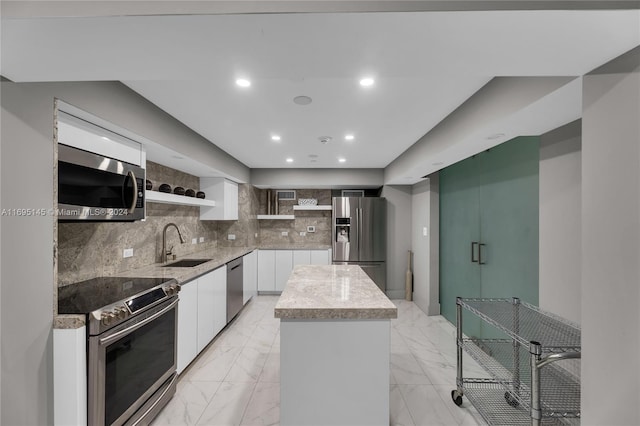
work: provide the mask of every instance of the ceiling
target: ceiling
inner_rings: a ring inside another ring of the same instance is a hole
[[[640,44],[640,11],[495,11],[192,15],[33,18],[3,19],[1,75],[15,82],[119,80],[251,168],[384,168],[422,137],[495,76],[580,76]],[[572,90],[562,96],[574,97],[569,117],[580,117],[580,91]],[[551,110],[537,108],[536,122],[558,125]],[[518,131],[519,120],[530,121],[532,117],[519,115],[510,118],[509,133]],[[293,103],[294,96],[309,96],[313,102],[304,106]],[[370,87],[359,86],[362,77],[372,77],[376,82]],[[244,88],[235,85],[238,78],[250,79],[252,86]],[[332,137],[326,144],[319,140],[324,136]],[[353,140],[344,140],[347,134],[353,135]]]

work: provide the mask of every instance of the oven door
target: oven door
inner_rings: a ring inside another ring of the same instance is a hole
[[[134,317],[122,324],[97,336],[89,336],[88,407],[88,424],[93,425],[108,425],[137,424],[143,417],[153,418],[175,391],[176,364],[177,318],[178,300],[177,296]]]

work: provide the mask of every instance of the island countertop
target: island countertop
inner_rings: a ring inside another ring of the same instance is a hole
[[[358,265],[298,265],[294,269],[275,307],[275,317],[282,319],[352,319],[356,320],[365,319],[390,319],[397,318],[397,308]]]

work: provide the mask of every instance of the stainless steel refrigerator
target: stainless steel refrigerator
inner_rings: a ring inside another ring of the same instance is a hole
[[[379,197],[333,197],[332,202],[332,208],[333,212],[332,241],[333,264],[358,264],[382,290],[386,292],[386,199]]]

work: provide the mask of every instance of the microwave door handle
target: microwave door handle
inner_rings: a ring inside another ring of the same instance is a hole
[[[133,214],[134,211],[137,203],[138,197],[138,189],[136,177],[133,171],[129,170],[127,174],[132,180],[133,184],[133,199],[130,207],[128,208],[129,214]]]

